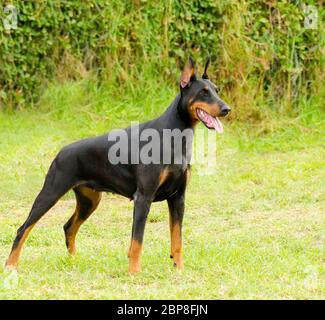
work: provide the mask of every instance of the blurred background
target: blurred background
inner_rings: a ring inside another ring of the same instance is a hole
[[[206,0],[163,1],[139,0],[115,1],[39,0],[35,1],[1,1],[4,8],[8,3],[13,3],[19,13],[17,29],[5,30],[1,24],[0,83],[0,94],[1,108],[10,109],[28,108],[32,105],[37,108],[43,98],[48,102],[48,96],[58,99],[58,93],[52,86],[64,91],[76,90],[75,85],[82,82],[82,91],[77,94],[83,96],[75,102],[79,107],[91,102],[91,109],[100,111],[107,107],[105,100],[107,95],[119,100],[132,96],[137,101],[149,98],[155,92],[176,91],[180,70],[188,56],[192,55],[202,67],[207,54],[212,58],[210,77],[221,87],[223,98],[233,106],[232,119],[259,122],[271,112],[288,116],[296,116],[308,110],[320,108],[324,99],[324,12],[321,1],[269,1],[247,0],[242,1]],[[54,110],[61,105],[54,104],[48,107]],[[130,112],[137,112],[135,102]],[[157,105],[148,108],[157,110]]]

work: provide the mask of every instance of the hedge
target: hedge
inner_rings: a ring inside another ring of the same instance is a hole
[[[202,63],[208,53],[214,62],[210,73],[232,99],[244,109],[249,104],[263,103],[271,106],[283,100],[288,108],[295,108],[301,96],[306,97],[320,93],[324,76],[324,29],[322,24],[324,13],[319,3],[309,1],[318,11],[317,29],[309,29],[305,24],[308,14],[302,1],[273,0],[267,1],[252,0],[238,1],[214,0],[156,1],[148,0],[120,1],[40,0],[36,1],[2,1],[2,9],[10,2],[18,9],[18,28],[7,31],[0,25],[0,96],[1,106],[7,108],[24,107],[36,102],[48,81],[61,81],[84,78],[89,72],[94,73],[99,82],[116,81],[123,87],[129,81],[134,81],[140,78],[144,81],[155,79],[175,80],[186,57],[191,54]],[[2,19],[7,16],[2,11]]]

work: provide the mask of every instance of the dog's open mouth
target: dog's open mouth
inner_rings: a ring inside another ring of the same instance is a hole
[[[211,116],[210,114],[199,108],[196,108],[196,112],[199,118],[208,129],[213,129],[217,131],[218,133],[222,133],[223,131],[223,126],[219,119],[216,117]]]

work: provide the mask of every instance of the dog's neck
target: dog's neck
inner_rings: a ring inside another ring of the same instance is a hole
[[[164,116],[165,116],[169,119],[169,123],[173,123],[174,127],[183,130],[188,128],[190,129],[194,129],[197,123],[198,122],[193,122],[188,111],[188,107],[183,105],[182,104],[182,99],[181,94],[178,94],[171,104],[167,109],[163,115]]]

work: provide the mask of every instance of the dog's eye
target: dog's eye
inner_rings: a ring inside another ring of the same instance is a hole
[[[209,90],[205,88],[201,90],[200,95],[203,96],[208,96],[209,94]]]

